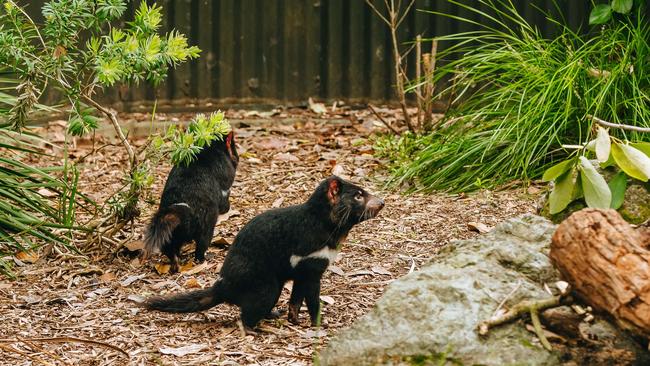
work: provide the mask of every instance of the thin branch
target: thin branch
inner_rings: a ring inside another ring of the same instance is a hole
[[[112,349],[121,353],[130,359],[130,355],[125,351],[118,347],[101,341],[66,336],[62,337],[33,338],[28,340],[30,342],[43,342],[62,343],[73,342],[86,344],[97,345]],[[26,342],[24,341],[28,339],[0,339],[0,344],[7,344]]]
[[[374,5],[372,2],[372,0],[365,0],[365,1],[373,10],[376,14],[376,15],[380,17],[381,20],[385,22],[389,27],[391,24],[381,13]]]
[[[650,133],[650,128],[644,127],[634,126],[630,125],[618,124],[606,121],[592,115],[587,115],[587,117],[591,119],[600,125],[612,128],[632,131],[646,133]]]
[[[129,157],[130,165],[131,170],[136,166],[137,162],[137,157],[132,147],[128,141],[123,133],[115,115],[115,113],[106,108],[95,101],[91,98],[85,95],[82,95],[83,100],[107,116],[111,122],[120,140],[126,149]]]
[[[552,348],[542,329],[539,317],[538,310],[536,306],[532,306],[530,309],[530,314],[532,323],[536,334],[542,344],[546,350],[551,351]]]
[[[394,133],[399,136],[399,132],[384,119],[375,109],[372,104],[368,104],[369,109],[370,109],[377,118],[387,127]]]
[[[13,347],[3,346],[5,345],[0,344],[0,349],[4,350],[8,352],[12,352],[28,358],[32,360],[40,363],[44,365],[53,365],[35,356],[31,355],[30,354],[17,349]]]
[[[402,23],[408,14],[411,8],[414,4],[415,0],[411,0],[410,4],[408,6],[402,16],[397,23],[397,27],[399,27],[401,23]]]
[[[510,322],[522,316],[522,315],[530,313],[532,308],[539,311],[559,306],[562,302],[565,296],[556,296],[541,300],[525,300],[515,305],[507,312],[499,316],[488,319],[479,323],[478,328],[479,335],[487,335],[490,328],[496,326]]]

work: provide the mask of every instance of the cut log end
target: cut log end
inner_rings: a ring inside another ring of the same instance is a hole
[[[650,252],[647,247],[650,242],[650,232],[645,228],[634,228],[629,224],[614,210],[584,209],[573,214],[560,224],[553,236],[550,254],[551,259],[565,280],[570,283],[577,296],[595,308],[611,315],[619,324],[635,334],[650,339]]]

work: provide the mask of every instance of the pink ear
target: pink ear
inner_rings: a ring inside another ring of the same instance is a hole
[[[234,135],[234,131],[232,131],[227,135],[226,140],[226,146],[227,150],[231,150],[230,149],[233,139]]]
[[[332,179],[329,181],[328,190],[328,197],[331,202],[335,201],[338,195],[339,191],[339,181],[336,179]]]

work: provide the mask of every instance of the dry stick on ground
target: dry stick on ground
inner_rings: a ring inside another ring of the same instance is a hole
[[[385,120],[376,110],[373,106],[372,104],[368,104],[369,109],[370,109],[377,118],[387,127],[394,133],[398,135],[399,133],[399,131],[398,131]]]
[[[526,300],[519,303],[514,306],[508,311],[502,315],[495,317],[493,317],[478,324],[478,334],[484,336],[488,334],[490,328],[513,321],[526,314],[530,314],[536,334],[545,348],[550,350],[550,345],[544,334],[539,321],[538,312],[550,308],[560,306],[564,299],[564,296],[560,295],[542,300]]]
[[[600,125],[612,128],[619,129],[628,130],[638,132],[646,133],[650,133],[650,128],[635,126],[630,125],[618,124],[606,121],[592,115],[587,115],[587,117],[591,119]]]
[[[62,343],[66,343],[71,342],[88,344],[93,345],[97,345],[108,348],[112,349],[121,353],[130,359],[130,355],[125,351],[118,347],[101,341],[78,338],[74,337],[65,336],[63,337],[34,338],[28,339],[29,342],[41,342]],[[24,342],[24,339],[0,339],[0,344],[15,343],[19,343]]]
[[[4,350],[11,353],[15,353],[28,358],[41,364],[46,365],[53,365],[50,363],[46,362],[35,356],[12,347],[5,346],[1,344],[0,345],[0,350]]]
[[[394,62],[394,72],[396,79],[396,86],[398,95],[406,124],[410,131],[415,131],[414,127],[412,123],[407,109],[405,92],[404,79],[406,75],[402,69],[402,56],[399,51],[399,45],[397,37],[397,30],[408,14],[415,1],[411,0],[404,12],[400,15],[401,0],[399,0],[396,7],[395,0],[383,0],[388,13],[388,17],[384,16],[375,6],[371,0],[365,0],[366,2],[383,22],[387,24],[390,30],[392,43],[392,47]]]

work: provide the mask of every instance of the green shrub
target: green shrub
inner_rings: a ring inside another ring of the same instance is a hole
[[[414,146],[413,152],[391,164],[394,184],[416,181],[418,190],[441,189],[453,191],[465,191],[485,187],[493,187],[516,180],[526,181],[539,178],[551,164],[567,157],[571,153],[563,145],[584,144],[590,137],[592,122],[586,115],[594,115],[613,122],[639,126],[650,126],[650,24],[641,4],[629,15],[595,29],[588,36],[577,33],[557,21],[560,32],[555,38],[546,39],[520,15],[510,1],[481,0],[481,9],[455,1],[448,1],[487,17],[493,25],[480,25],[480,30],[440,37],[438,42],[451,42],[451,46],[439,54],[439,58],[450,60],[455,54],[461,57],[440,66],[434,81],[451,78],[452,82],[438,96],[452,98],[454,106],[439,130],[433,134],[407,140]],[[648,135],[617,131],[611,134],[633,140],[648,140]],[[460,19],[474,25],[473,19]],[[402,152],[412,149],[399,147]]]
[[[20,135],[6,128],[0,128],[0,210],[0,273],[11,275],[9,262],[2,258],[7,254],[13,254],[18,251],[26,251],[45,241],[73,248],[69,241],[69,231],[75,229],[75,211],[77,202],[82,199],[91,204],[90,200],[80,196],[77,190],[78,173],[72,167],[50,167],[36,168],[21,161],[28,154],[40,154],[37,144],[43,141],[38,137],[27,134]]]

